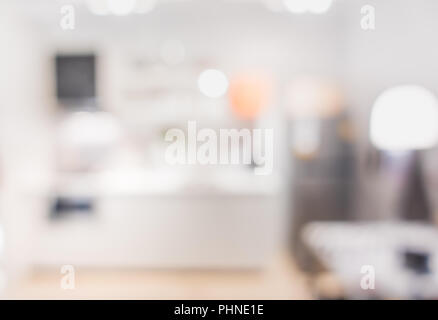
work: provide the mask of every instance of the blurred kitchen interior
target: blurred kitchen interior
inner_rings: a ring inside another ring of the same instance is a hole
[[[241,299],[378,298],[438,298],[438,205],[437,132],[438,46],[434,41],[437,28],[438,2],[427,0],[155,0],[0,0],[0,289],[3,298],[108,298]],[[171,128],[187,129],[188,120],[196,120],[198,128],[274,128],[274,169],[271,175],[257,176],[249,165],[171,166],[164,161],[166,131]],[[75,290],[65,290],[60,286],[62,265],[75,267]],[[361,288],[363,265],[375,266],[376,286],[372,291]],[[375,7],[375,30],[364,30],[361,25],[366,4]],[[75,15],[74,30],[61,28],[65,5],[73,5]]]

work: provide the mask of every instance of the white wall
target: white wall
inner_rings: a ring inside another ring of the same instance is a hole
[[[0,204],[0,222],[5,230],[5,244],[6,250],[4,258],[8,263],[9,279],[13,278],[26,269],[27,263],[31,260],[32,244],[32,235],[38,227],[35,222],[42,203],[34,200],[33,193],[42,191],[47,187],[52,162],[50,142],[50,123],[47,112],[47,105],[43,104],[46,93],[46,82],[44,69],[44,61],[38,39],[39,35],[35,33],[33,25],[28,23],[8,7],[0,7],[0,37],[1,41],[0,62],[0,164],[1,171],[0,178],[1,199]]]

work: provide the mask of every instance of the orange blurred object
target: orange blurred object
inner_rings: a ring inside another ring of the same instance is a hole
[[[268,77],[258,73],[242,73],[233,77],[230,82],[229,93],[229,98],[233,112],[239,117],[245,119],[255,119],[261,112],[261,111],[267,107],[271,94],[271,83]]]

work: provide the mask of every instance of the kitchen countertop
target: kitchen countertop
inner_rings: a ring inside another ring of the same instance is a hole
[[[36,270],[18,285],[6,291],[5,298],[10,299],[311,299],[304,277],[295,265],[292,259],[285,255],[281,255],[264,270],[243,270],[239,271],[207,270],[154,270],[132,269],[76,269],[75,274],[75,289],[71,290],[61,289],[60,285],[61,279],[64,275],[58,270],[50,269]]]

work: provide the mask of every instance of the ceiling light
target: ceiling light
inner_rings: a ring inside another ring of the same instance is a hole
[[[319,14],[325,13],[329,9],[332,4],[333,0],[283,0],[283,3],[287,10],[295,14],[300,14],[310,12],[310,13]]]
[[[115,15],[126,15],[130,13],[134,10],[136,4],[136,0],[108,0],[108,7],[110,12]]]
[[[308,3],[308,11],[312,12],[310,13],[320,14],[325,13],[330,7],[332,3],[332,0],[309,0]]]
[[[304,13],[308,10],[307,1],[305,0],[284,0],[284,4],[287,9],[288,10],[293,13],[297,14]]]
[[[227,78],[224,73],[218,70],[213,69],[204,70],[200,75],[198,79],[198,85],[200,90],[205,96],[213,98],[217,98],[223,96],[226,92],[228,88],[228,82]]]
[[[391,88],[383,92],[376,100],[372,109],[370,127],[370,138],[373,144],[379,149],[399,151],[405,150],[426,149],[435,146],[438,142],[438,101],[434,94],[422,87],[409,85],[410,86],[400,86]]]

